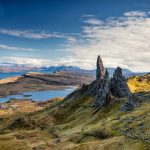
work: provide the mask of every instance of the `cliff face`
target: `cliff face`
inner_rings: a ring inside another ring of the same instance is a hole
[[[84,85],[80,88],[69,95],[66,99],[70,99],[70,97],[77,97],[83,94],[93,96],[94,98],[93,107],[97,109],[99,109],[111,103],[111,98],[113,97],[120,98],[127,97],[127,100],[120,110],[124,111],[127,111],[133,109],[135,106],[135,102],[134,104],[135,98],[132,93],[131,93],[127,84],[126,78],[124,77],[122,73],[122,69],[119,67],[118,66],[115,70],[112,78],[109,78],[109,73],[107,69],[105,70],[100,54],[97,59],[96,67],[96,80],[91,83],[87,85]]]
[[[130,102],[131,100],[132,102],[132,97],[129,89],[125,78],[122,74],[122,69],[119,67],[118,66],[114,72],[113,76],[110,80],[109,77],[109,73],[106,68],[105,74],[104,71],[104,66],[101,58],[99,54],[96,65],[97,66],[96,73],[96,82],[95,80],[96,86],[95,84],[97,93],[96,91],[95,97],[95,101],[93,106],[96,108],[100,108],[105,106],[110,103],[111,99],[111,95],[117,97],[122,98],[127,96]],[[126,110],[128,109],[123,109]]]
[[[122,69],[119,67],[118,66],[114,73],[112,78],[111,79],[111,92],[113,96],[119,97],[123,97],[128,96],[130,92],[128,87],[126,79],[122,74]]]

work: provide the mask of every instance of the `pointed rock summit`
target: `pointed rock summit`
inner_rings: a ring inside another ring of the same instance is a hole
[[[96,67],[96,80],[95,80],[91,83],[87,85],[82,86],[81,89],[78,90],[68,96],[67,98],[71,97],[72,95],[77,96],[84,94],[87,95],[94,97],[93,108],[96,108],[96,113],[100,108],[104,107],[112,102],[115,97],[118,99],[119,98],[126,97],[126,102],[122,105],[121,110],[124,111],[128,111],[133,109],[136,105],[134,94],[131,93],[127,84],[126,78],[124,77],[122,73],[122,69],[119,67],[116,68],[114,72],[113,76],[110,80],[109,75],[109,73],[107,69],[105,71],[104,67],[100,54],[97,59]]]
[[[118,66],[114,73],[112,78],[111,79],[111,92],[113,96],[119,97],[123,97],[128,96],[130,92],[128,87],[126,79],[122,74],[122,69],[119,67]]]
[[[106,69],[104,77],[101,83],[101,86],[96,97],[94,106],[96,107],[94,108],[100,108],[106,106],[108,103],[109,105],[110,99],[110,87],[109,72],[106,70],[108,69]]]
[[[102,79],[103,79],[105,73],[104,68],[104,66],[101,58],[100,55],[97,57],[97,61],[96,66],[97,67],[96,72],[96,78],[97,80]]]
[[[127,97],[127,99],[126,104],[122,106],[122,110],[129,110],[133,108],[133,96],[131,93],[127,84],[126,78],[124,77],[122,73],[122,69],[119,67],[116,68],[114,72],[113,76],[110,80],[109,77],[109,73],[106,68],[105,74],[104,72],[104,68],[102,60],[100,56],[100,54],[97,59],[96,79],[91,85],[91,89],[93,89],[93,92],[91,93],[95,93],[95,100],[93,106],[96,108],[100,108],[105,106],[110,103],[111,99],[111,96],[118,97],[118,98]]]

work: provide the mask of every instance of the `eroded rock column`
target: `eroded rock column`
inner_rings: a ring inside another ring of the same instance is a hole
[[[106,70],[108,69],[106,69],[104,77],[102,81],[101,86],[98,92],[96,97],[94,106],[97,108],[100,108],[107,105],[108,103],[109,105],[110,99],[110,87],[109,72]]]
[[[104,66],[101,58],[100,55],[99,55],[97,59],[96,68],[97,66],[96,73],[96,79],[99,80],[103,79],[105,73],[104,68]]]

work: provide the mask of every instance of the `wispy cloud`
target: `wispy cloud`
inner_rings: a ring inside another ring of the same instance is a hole
[[[17,51],[35,51],[35,49],[29,48],[15,47],[10,46],[6,45],[0,44],[0,49],[6,50]]]
[[[4,63],[2,62],[9,63],[20,64],[24,65],[25,63],[25,65],[36,66],[42,66],[49,65],[47,64],[52,62],[50,60],[40,59],[33,58],[19,57],[0,57],[0,63]]]
[[[74,65],[83,68],[87,69],[91,69],[95,68],[95,61],[98,54],[102,56],[105,66],[110,67],[115,67],[119,66],[130,69],[134,71],[150,71],[150,41],[149,43],[150,35],[150,12],[133,11],[129,12],[125,12],[121,17],[110,17],[102,20],[97,17],[93,15],[87,16],[82,17],[83,24],[82,28],[80,35],[71,35],[57,33],[53,34],[42,32],[36,33],[31,31],[17,32],[14,31],[13,33],[9,32],[8,35],[12,34],[14,36],[38,39],[55,37],[58,38],[66,38],[67,42],[63,44],[61,52],[65,54],[65,58],[54,58],[50,60],[41,59],[19,58],[9,57],[5,58],[5,60],[18,63],[22,62],[24,64],[33,64],[42,66],[47,65],[47,66],[54,65]],[[4,58],[0,58],[0,60],[4,60]]]
[[[86,18],[83,22],[88,24],[91,25],[99,25],[103,24],[103,21],[100,20],[96,18],[90,18],[92,17],[88,18],[89,19]]]
[[[108,18],[105,20],[101,20],[97,18],[93,17],[87,17],[83,22],[85,23],[82,28],[82,32],[80,37],[75,43],[66,45],[66,49],[74,59],[81,60],[83,61],[78,61],[78,65],[82,67],[82,66],[86,66],[86,68],[95,68],[95,60],[98,54],[101,54],[105,65],[111,67],[121,66],[127,68],[131,69],[135,71],[150,71],[150,41],[149,43],[150,35],[150,19],[149,12],[133,11],[124,13],[122,17],[114,18]],[[85,62],[90,61],[85,65],[83,64],[84,60]]]
[[[125,16],[130,17],[142,17],[147,16],[147,13],[146,12],[136,11],[132,11],[124,13]]]
[[[48,59],[39,59],[35,58],[19,57],[0,57],[0,64],[5,63],[3,62],[8,63],[19,64],[33,66],[38,66],[36,67],[45,66],[53,66],[64,65],[64,64],[68,66],[73,64],[74,62],[74,66],[78,65],[78,61],[83,62],[80,60],[74,59],[70,57],[66,57],[66,59],[62,58]],[[84,62],[83,63],[84,65]]]
[[[83,18],[91,17],[94,17],[94,15],[92,14],[87,14],[80,16]]]
[[[43,39],[56,38],[60,38],[69,39],[73,37],[70,35],[59,33],[56,32],[52,33],[44,31],[40,31],[28,30],[16,30],[4,29],[0,29],[0,34],[3,34],[13,36],[22,38],[37,39]]]

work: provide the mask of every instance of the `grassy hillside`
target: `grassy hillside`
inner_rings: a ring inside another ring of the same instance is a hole
[[[125,112],[121,112],[120,109],[121,105],[124,103],[125,99],[117,99],[113,97],[111,104],[104,108],[103,108],[93,115],[94,111],[92,107],[91,108],[94,98],[84,93],[79,96],[77,91],[76,96],[72,96],[64,101],[59,101],[43,109],[29,114],[15,115],[11,117],[0,118],[0,129],[1,133],[0,138],[0,150],[14,150],[18,149],[23,150],[23,149],[28,150],[34,149],[35,150],[65,150],[69,149],[78,150],[148,150],[150,143],[150,126],[149,128],[150,120],[150,93],[146,90],[149,85],[148,79],[149,75],[144,77],[145,79],[143,85],[140,81],[133,82],[134,78],[129,79],[128,83],[132,84],[132,88],[137,89],[137,84],[139,85],[138,88],[143,87],[144,83],[146,88],[143,88],[147,93],[141,93],[142,99],[140,99],[137,107],[133,111]],[[148,82],[145,82],[146,79]]]
[[[128,85],[130,88],[131,92],[135,93],[142,92],[150,92],[150,73],[147,74],[143,76],[134,76],[129,78],[128,81]]]

